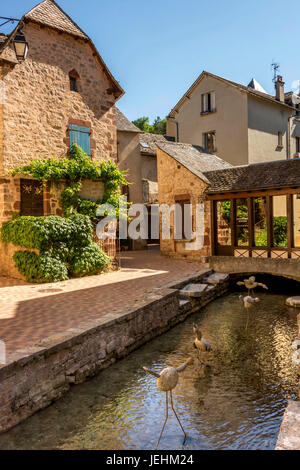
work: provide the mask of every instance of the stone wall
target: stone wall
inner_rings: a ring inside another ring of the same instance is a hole
[[[174,237],[175,230],[174,225],[174,214],[171,214],[171,238],[168,240],[161,239],[161,249],[162,253],[169,256],[185,258],[203,261],[206,257],[211,255],[211,229],[210,202],[206,200],[206,190],[208,185],[160,149],[157,152],[158,177],[159,205],[166,204],[170,206],[174,205],[176,201],[188,199],[193,206],[193,230],[196,231],[196,205],[204,202],[204,220],[202,221],[204,225],[204,245],[202,249],[192,250],[187,249],[188,240],[175,240]]]
[[[204,270],[197,275],[179,280],[160,289],[155,289],[144,298],[137,302],[134,307],[126,307],[96,320],[43,340],[37,345],[9,356],[6,365],[0,367],[0,432],[6,431],[36,412],[62,397],[70,388],[74,384],[78,384],[93,376],[99,371],[106,368],[153,338],[163,333],[179,322],[225,292],[228,288],[228,283],[217,286],[201,299],[188,302],[181,308],[179,301],[179,290],[190,282],[201,281],[209,272]]]
[[[117,160],[117,139],[114,97],[107,92],[111,85],[101,67],[90,45],[81,39],[75,39],[70,35],[31,23],[24,26],[24,33],[29,44],[29,52],[26,60],[16,65],[2,62],[2,73],[6,91],[6,101],[3,107],[3,135],[4,139],[3,158],[5,171],[24,164],[34,158],[59,157],[67,152],[69,147],[68,130],[68,123],[83,125],[89,123],[93,134],[92,146],[94,160]],[[75,68],[80,77],[80,93],[70,91],[69,74]]]
[[[276,447],[276,450],[287,450],[291,451],[300,450],[300,365],[298,370],[299,380],[299,400],[290,402],[284,415]],[[300,313],[298,316],[298,327],[299,333],[298,337],[300,340]],[[299,357],[300,355],[300,348],[299,350]]]

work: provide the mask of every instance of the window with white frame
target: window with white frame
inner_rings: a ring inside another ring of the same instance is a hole
[[[211,92],[203,94],[202,95],[202,101],[201,110],[202,114],[204,114],[217,111],[216,110],[216,103],[215,92]]]

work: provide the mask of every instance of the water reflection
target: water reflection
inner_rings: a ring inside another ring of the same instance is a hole
[[[261,302],[250,311],[249,327],[245,329],[248,314],[239,301],[238,294],[233,293],[218,300],[171,331],[153,341],[87,383],[75,388],[62,400],[34,416],[7,434],[0,436],[0,449],[154,449],[164,418],[165,394],[158,391],[154,380],[140,368],[144,365],[159,372],[167,363],[178,367],[193,351],[193,322],[198,323],[206,338],[214,347],[205,376],[199,369],[191,366],[181,375],[179,384],[174,392],[175,404],[189,437],[185,449],[274,449],[284,410],[289,399],[296,399],[297,387],[297,370],[291,363],[291,344],[297,335],[296,320],[297,311],[284,306],[285,297],[260,293]],[[171,416],[161,443],[160,449],[182,449],[182,435],[175,418]]]

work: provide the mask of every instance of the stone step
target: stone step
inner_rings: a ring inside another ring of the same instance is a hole
[[[204,278],[204,282],[209,284],[212,285],[218,285],[228,280],[229,280],[229,275],[225,273],[221,273],[215,272],[209,276],[205,279]]]
[[[211,286],[207,284],[190,284],[180,291],[180,296],[185,297],[199,298],[200,297],[205,293],[213,289],[213,286]]]
[[[293,296],[295,297],[291,297],[286,300],[286,305],[290,306],[291,307],[300,308],[300,296]]]
[[[190,300],[184,299],[179,299],[179,306],[182,307],[186,305],[191,303]]]

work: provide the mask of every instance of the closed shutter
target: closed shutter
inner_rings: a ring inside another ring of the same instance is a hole
[[[207,112],[208,110],[208,94],[204,94],[203,97],[203,112]]]
[[[91,129],[87,127],[74,125],[70,125],[69,128],[69,132],[70,150],[71,152],[73,143],[76,143],[86,154],[91,155]]]
[[[216,99],[215,92],[212,92],[211,95],[211,111],[215,111],[216,109]]]
[[[44,216],[43,193],[43,189],[39,181],[26,179],[21,179],[21,186],[20,184],[21,192],[21,212],[20,210],[22,216]]]

